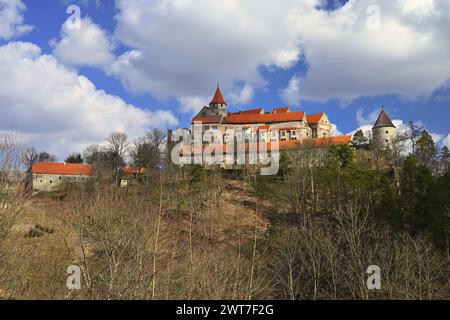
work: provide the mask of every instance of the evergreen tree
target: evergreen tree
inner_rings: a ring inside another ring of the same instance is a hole
[[[441,150],[439,156],[439,164],[438,162],[439,169],[439,173],[442,174],[449,173],[450,171],[450,152],[447,146],[444,146]]]
[[[442,248],[446,248],[448,250],[450,231],[450,218],[449,214],[450,204],[450,173],[447,172],[446,174],[436,179],[427,189],[426,195],[419,206],[419,211],[423,212],[424,227],[432,236],[436,244]]]
[[[432,176],[430,170],[424,166],[418,166],[417,163],[416,157],[411,155],[405,160],[401,182],[401,197],[400,201],[402,218],[404,227],[414,232],[417,232],[424,229],[426,223],[424,214],[419,208],[419,204],[423,201],[426,196],[427,191],[432,181]]]
[[[333,145],[330,149],[329,153],[331,161],[335,161],[339,166],[343,168],[347,168],[353,166],[354,164],[354,156],[353,151],[351,147],[347,145]]]
[[[352,141],[353,144],[358,147],[364,146],[368,144],[368,138],[366,138],[363,131],[362,130],[358,130],[354,135]]]
[[[436,146],[430,134],[425,130],[424,130],[421,135],[420,139],[416,142],[416,151],[417,164],[427,166],[428,168],[432,168],[436,156],[437,150]]]
[[[73,153],[68,156],[68,157],[65,161],[66,163],[75,164],[81,164],[83,163],[83,159],[80,153]]]

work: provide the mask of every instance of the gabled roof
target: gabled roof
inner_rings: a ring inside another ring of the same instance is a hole
[[[220,90],[219,85],[216,90],[215,94],[211,102],[211,104],[226,104],[226,103]]]
[[[201,116],[193,118],[192,123],[197,122],[199,122],[203,124],[217,124],[221,122],[221,116],[219,115],[213,115],[211,116]]]
[[[302,121],[304,118],[304,112],[290,112],[292,113],[270,114],[259,114],[239,115],[233,114],[229,116],[224,119],[224,123],[233,124],[240,124],[263,123],[276,123],[294,121]]]
[[[318,124],[321,119],[324,115],[324,113],[318,113],[320,114],[306,115],[308,124],[312,125],[317,124]]]
[[[274,114],[287,113],[291,111],[289,107],[284,107],[280,108],[277,108],[272,111],[272,114]]]
[[[387,114],[384,110],[382,110],[373,128],[377,128],[390,127],[396,128]]]
[[[93,165],[81,164],[55,163],[47,162],[37,162],[32,165],[32,174],[48,174],[71,175],[94,175],[95,168]]]
[[[235,114],[241,114],[245,115],[252,114],[264,114],[264,109],[262,108],[256,108],[258,109],[253,109],[249,110],[241,111]]]

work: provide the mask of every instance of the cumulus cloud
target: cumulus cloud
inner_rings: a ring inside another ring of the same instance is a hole
[[[442,146],[445,146],[450,149],[450,132],[445,139],[444,139],[442,144],[444,145]]]
[[[356,116],[356,122],[357,122],[359,126],[371,125],[375,124],[376,120],[377,120],[381,110],[381,108],[377,108],[366,116],[364,116],[364,110],[365,109],[361,108],[357,111]]]
[[[33,27],[24,23],[24,19],[23,14],[26,9],[25,5],[22,1],[18,0],[0,0],[0,40],[3,39],[7,40],[13,38],[20,36],[31,31]]]
[[[290,105],[294,106],[298,106],[300,103],[301,98],[300,91],[300,79],[299,77],[295,75],[290,80],[288,86],[284,89],[282,91],[280,95],[284,102],[288,103]]]
[[[112,61],[111,37],[88,19],[83,20],[85,32],[62,29],[61,41],[55,42],[55,53],[65,64],[80,65],[107,65],[107,73],[120,79],[131,93],[148,93],[159,99],[175,97],[182,103],[182,109],[190,112],[201,107],[186,107],[186,100],[205,96],[205,90],[219,81],[225,94],[234,103],[243,104],[251,101],[254,91],[267,84],[260,71],[262,67],[291,70],[302,57],[309,68],[304,76],[294,75],[284,89],[280,91],[280,97],[289,105],[299,105],[301,100],[325,101],[334,98],[347,103],[358,97],[394,94],[409,99],[427,96],[450,79],[450,44],[448,40],[450,3],[446,0],[381,0],[374,2],[370,0],[350,0],[343,5],[333,5],[334,10],[324,10],[323,0],[294,0],[262,2],[257,0],[117,0],[115,40],[130,49]],[[367,21],[377,20],[376,12],[380,13],[379,26],[372,27]],[[377,10],[367,11],[375,3]]]
[[[161,99],[168,96],[183,97],[196,97],[205,95],[205,90],[219,81],[225,93],[248,100],[252,89],[265,84],[258,71],[261,66],[276,67],[286,69],[291,68],[298,60],[301,52],[298,39],[293,29],[296,9],[286,2],[271,1],[262,3],[258,0],[233,0],[221,1],[199,0],[118,0],[117,5],[118,11],[116,36],[119,41],[132,49],[119,58],[116,64],[111,68],[111,72],[121,79],[128,88],[135,92],[148,92]],[[249,84],[244,89],[236,87],[236,82]]]
[[[257,0],[234,0],[220,1],[198,0],[117,0],[117,28],[115,34],[119,41],[132,49],[122,55],[109,71],[123,81],[126,87],[133,92],[148,92],[158,98],[170,96],[181,97],[203,97],[206,88],[219,81],[230,96],[239,96],[241,88],[236,91],[236,82],[244,82],[254,89],[265,84],[259,71],[261,67],[291,69],[303,54],[309,68],[304,77],[294,76],[280,95],[290,105],[297,105],[301,99],[325,101],[334,97],[348,102],[357,97],[395,94],[410,99],[429,94],[450,78],[450,44],[447,39],[449,5],[447,0],[376,1],[381,16],[379,28],[368,27],[368,22],[374,13],[367,10],[374,2],[367,0],[351,0],[332,11],[320,9],[323,0],[299,0],[262,2]]]
[[[20,42],[12,42],[0,47],[0,108],[2,115],[0,119],[0,128],[18,131],[28,137],[32,143],[62,157],[73,151],[79,151],[89,144],[101,142],[111,131],[121,131],[126,133],[131,137],[137,137],[150,128],[177,124],[177,120],[171,112],[161,110],[147,111],[126,103],[122,99],[97,89],[90,80],[61,65],[54,56],[42,54],[40,48],[32,43]]]
[[[246,83],[240,90],[238,89],[233,90],[233,93],[230,94],[230,100],[232,103],[240,105],[249,103],[252,99],[254,95],[254,87],[250,84]]]
[[[350,100],[362,96],[374,96],[388,94],[397,94],[408,99],[413,99],[430,94],[450,78],[450,44],[448,40],[450,3],[445,0],[405,0],[388,1],[350,0],[343,6],[331,12],[312,10],[302,12],[297,20],[297,27],[304,42],[303,49],[310,69],[300,83],[300,92],[302,99],[325,101],[332,98]],[[367,24],[370,19],[378,19],[374,15],[377,10],[368,12],[368,8],[375,3],[380,13],[379,28]]]
[[[112,37],[100,27],[94,23],[88,17],[81,20],[80,28],[70,28],[68,24],[64,23],[62,27],[60,39],[51,41],[53,49],[53,54],[63,63],[70,66],[95,66],[106,67],[113,63],[115,58],[113,54],[114,47]]]

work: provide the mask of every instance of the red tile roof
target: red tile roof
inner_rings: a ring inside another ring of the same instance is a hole
[[[303,145],[310,145],[318,147],[323,146],[334,145],[349,144],[353,136],[338,136],[340,137],[316,138],[307,139],[299,140],[294,140],[274,142],[266,142],[267,150],[272,150],[273,146],[275,146],[277,142],[280,151],[293,150],[300,148]],[[207,146],[203,145],[201,146],[186,146],[180,148],[180,154],[185,153],[189,154],[189,152],[198,154],[202,152]],[[223,153],[226,153],[228,147],[233,147],[226,144],[221,145],[209,145],[208,148],[222,148]],[[249,149],[249,145],[247,142],[245,145],[245,150],[248,151]]]
[[[122,173],[125,174],[144,174],[145,172],[145,168],[129,167],[128,166],[126,167],[121,168]]]
[[[257,129],[258,131],[263,130],[269,131],[271,128],[269,125],[262,125],[264,126],[259,126]]]
[[[239,124],[262,123],[274,123],[294,121],[302,121],[304,117],[304,112],[289,112],[291,113],[271,114],[262,114],[238,115],[234,114],[225,118],[223,122],[230,124]]]
[[[259,109],[254,109],[242,111],[238,112],[237,114],[249,115],[250,114],[264,114],[264,112],[263,108],[257,108]]]
[[[54,163],[38,162],[33,164],[32,169],[32,174],[48,174],[71,175],[93,175],[96,168],[92,165],[82,164]]]
[[[319,146],[334,145],[349,144],[353,136],[349,135],[347,136],[343,136],[323,138],[312,138],[299,140],[279,141],[279,150],[290,150],[298,148],[302,145],[310,145]]]
[[[308,124],[318,124],[322,117],[323,117],[324,113],[318,113],[320,114],[306,115]]]
[[[211,102],[211,104],[226,104],[226,103],[220,90],[219,85],[216,90],[215,94]]]
[[[193,118],[192,123],[196,122],[200,122],[204,124],[217,124],[221,122],[221,116],[219,115],[215,115],[211,116],[197,117]]]
[[[272,111],[273,114],[287,113],[290,112],[290,108],[288,107],[284,107],[280,108],[277,108]]]

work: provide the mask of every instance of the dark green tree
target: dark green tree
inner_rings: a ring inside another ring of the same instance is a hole
[[[79,153],[73,153],[69,155],[65,161],[66,163],[77,164],[81,164],[83,163],[83,159],[81,154]]]
[[[369,138],[365,137],[364,133],[362,130],[358,130],[354,135],[352,141],[352,142],[355,146],[359,147],[367,145],[369,140],[367,139]]]
[[[427,168],[432,168],[436,157],[437,149],[432,137],[425,129],[421,135],[421,137],[417,140],[415,153],[418,165],[423,165],[429,167]]]
[[[441,150],[438,159],[438,170],[440,174],[444,174],[450,172],[450,152],[447,146],[444,146]]]
[[[417,161],[415,156],[410,155],[405,161],[401,181],[401,200],[400,198],[401,213],[403,221],[403,227],[413,232],[417,232],[424,229],[426,222],[426,218],[422,211],[420,210],[419,205],[425,199],[429,186],[431,185],[432,179],[431,171],[426,167],[417,165]]]

